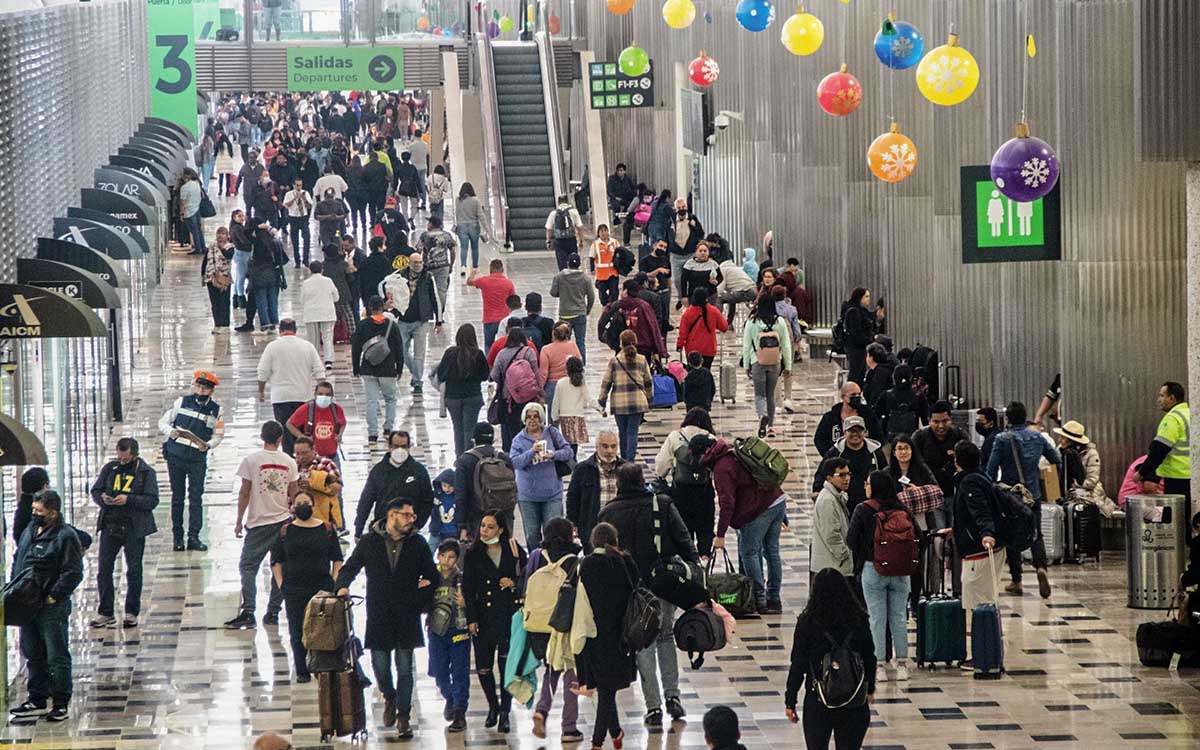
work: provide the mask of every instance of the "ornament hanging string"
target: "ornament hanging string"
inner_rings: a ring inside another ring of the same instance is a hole
[[[1031,37],[1029,31],[1029,5],[1028,0],[1024,0],[1022,4],[1024,36],[1026,43],[1026,53],[1023,57],[1021,108],[1021,122],[1026,122],[1027,98],[1028,84],[1029,64],[1033,51],[1033,47]]]

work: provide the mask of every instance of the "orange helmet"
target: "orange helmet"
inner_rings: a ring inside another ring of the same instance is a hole
[[[218,386],[220,381],[213,372],[205,370],[195,370],[193,378],[194,382],[202,382],[210,384],[214,387]]]

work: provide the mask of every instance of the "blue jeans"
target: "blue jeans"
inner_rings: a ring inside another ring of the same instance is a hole
[[[870,627],[877,659],[882,663],[886,655],[885,632],[890,625],[895,658],[900,662],[907,659],[907,607],[910,590],[910,576],[881,576],[876,571],[872,562],[866,562],[862,572],[862,588],[868,611]]]
[[[414,658],[413,649],[371,649],[373,671],[377,684],[384,699],[395,700],[397,716],[406,719],[410,717],[412,704],[412,693],[414,685]],[[391,666],[393,652],[396,671],[394,682]]]
[[[481,229],[479,224],[473,221],[457,222],[456,228],[460,249],[460,265],[465,268],[478,268]],[[471,265],[467,265],[468,247],[471,254]]]
[[[206,458],[202,457],[196,460],[167,459],[168,475],[171,491],[171,511],[173,535],[175,542],[184,541],[184,532],[183,521],[184,517],[185,495],[188,503],[189,519],[187,534],[188,540],[198,540],[204,519],[202,500],[204,492],[207,467]]]
[[[381,377],[362,375],[364,385],[366,406],[366,416],[368,436],[373,437],[380,435],[378,413],[381,394],[385,405],[384,426],[384,434],[389,433],[395,425],[396,409],[396,377]]]
[[[191,216],[184,219],[184,223],[189,233],[191,240],[192,251],[199,254],[206,252],[206,246],[203,233],[202,221],[199,210]]]
[[[780,531],[786,508],[786,501],[777,503],[738,530],[739,561],[743,570],[753,581],[756,599],[760,604],[780,600],[782,569],[779,544]],[[762,561],[765,557],[766,561],[765,581]]]
[[[255,302],[259,319],[260,330],[272,325],[277,325],[279,321],[278,305],[279,289],[276,285],[265,288],[255,288]]]
[[[660,631],[652,645],[636,654],[636,661],[647,710],[661,709],[664,695],[667,699],[680,698],[678,656],[678,652],[673,636],[676,608],[666,600],[658,599],[661,615]],[[661,691],[659,679],[661,675]]]
[[[557,381],[555,380],[547,379],[547,380],[543,387],[543,391],[545,403],[544,404],[548,420],[551,412],[554,394],[556,389]]]
[[[469,447],[468,443],[473,432],[483,405],[482,395],[476,395],[465,399],[447,398],[445,402],[448,414],[452,424],[456,457],[462,455]]]
[[[635,460],[637,452],[638,431],[644,417],[644,413],[635,413],[631,414],[614,414],[617,426],[619,442],[619,453],[622,458],[629,461]]]
[[[402,321],[396,324],[399,331],[404,365],[409,371],[413,386],[419,386],[422,382],[427,344],[427,334],[429,323],[425,321],[406,322]]]
[[[236,250],[235,248],[233,262],[233,279],[232,294],[240,296],[245,296],[246,292],[246,277],[251,255],[251,251]]]
[[[546,501],[532,501],[520,500],[519,505],[522,524],[525,534],[526,548],[530,550],[540,547],[542,536],[542,527],[550,519],[563,517],[562,498],[561,492],[558,496]]]
[[[484,339],[484,345],[483,350],[485,353],[490,350],[491,345],[494,343],[501,321],[489,323],[487,322],[483,323]]]
[[[53,698],[55,706],[67,707],[73,694],[72,659],[69,644],[68,626],[72,606],[70,598],[45,607],[32,624],[20,628],[20,649],[28,664],[28,700],[39,705],[45,704],[48,698]]]
[[[563,319],[571,325],[573,338],[580,352],[582,362],[586,365],[586,343],[588,320],[587,314]]]
[[[429,675],[433,677],[444,700],[450,703],[455,710],[467,711],[470,686],[471,640],[466,631],[450,629],[442,637],[429,632],[428,641]]]

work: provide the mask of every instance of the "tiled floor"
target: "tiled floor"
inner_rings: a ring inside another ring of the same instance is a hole
[[[315,684],[297,685],[290,680],[286,625],[233,634],[218,628],[237,608],[239,540],[233,538],[234,470],[241,455],[257,447],[258,424],[270,415],[269,405],[257,403],[254,369],[265,340],[242,334],[211,336],[206,291],[197,284],[196,258],[173,257],[153,302],[122,432],[140,438],[146,459],[159,462],[154,424],[173,398],[187,389],[192,370],[212,368],[223,380],[215,395],[229,413],[226,440],[211,459],[206,501],[208,554],[171,552],[169,530],[150,538],[142,628],[89,632],[85,625],[96,604],[95,552],[87,560],[87,580],[76,596],[72,628],[76,693],[70,721],[62,726],[43,724],[0,728],[0,747],[71,748],[240,748],[251,735],[270,729],[289,735],[298,748],[319,745]],[[866,746],[874,748],[1090,748],[1200,748],[1200,673],[1142,669],[1130,639],[1135,624],[1161,615],[1124,609],[1125,567],[1120,553],[1107,553],[1102,563],[1054,569],[1055,596],[1046,604],[1034,595],[1003,599],[1009,675],[997,682],[977,682],[958,670],[916,671],[910,683],[881,685]],[[629,748],[703,748],[700,716],[709,705],[727,703],[739,711],[748,748],[792,748],[803,743],[801,732],[784,720],[782,702],[792,624],[806,597],[812,428],[833,399],[832,368],[819,362],[803,364],[795,393],[800,414],[782,417],[780,443],[793,463],[791,531],[783,537],[785,615],[739,623],[738,639],[696,672],[683,668],[682,686],[689,719],[659,734],[641,728],[642,701],[636,687],[620,695]],[[415,745],[423,748],[497,746],[558,747],[557,712],[549,721],[550,740],[533,739],[526,709],[515,710],[515,732],[506,738],[482,728],[482,696],[475,690],[466,734],[446,735],[436,688],[426,675],[419,655]],[[403,387],[399,423],[416,435],[416,454],[434,472],[451,464],[449,422],[437,417],[436,393],[414,403]],[[346,439],[348,496],[352,505],[373,460],[365,445],[361,387],[349,376],[348,348],[339,348],[335,382],[351,420]],[[456,278],[449,298],[450,326],[430,340],[428,363],[435,363],[459,322],[479,320],[479,295]],[[548,294],[552,258],[507,255],[519,292],[542,291],[550,314],[556,309]],[[714,420],[722,433],[748,434],[755,422],[749,382],[743,379],[736,405],[714,406]],[[678,410],[651,414],[640,443],[641,457],[651,459],[661,439],[683,415]],[[396,738],[380,724],[381,703],[372,689],[369,746],[395,746]],[[170,529],[165,468],[158,466],[164,501],[158,509],[159,528]],[[281,301],[281,313],[297,315],[298,275]],[[83,498],[76,498],[81,526],[94,526],[94,514]],[[10,695],[23,700],[23,675],[15,675]],[[10,663],[15,666],[15,630],[9,630]],[[592,364],[588,381],[598,386],[599,368]],[[592,705],[581,701],[585,731]],[[737,344],[731,335],[723,343],[728,356]],[[591,331],[589,351],[602,352]],[[265,596],[267,579],[264,567],[259,596]]]

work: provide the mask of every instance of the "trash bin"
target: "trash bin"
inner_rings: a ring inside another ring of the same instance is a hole
[[[1132,495],[1127,498],[1126,518],[1128,581],[1128,607],[1142,609],[1170,609],[1175,599],[1180,578],[1186,563],[1186,536],[1189,519],[1185,518],[1185,498],[1180,495]]]

